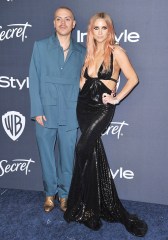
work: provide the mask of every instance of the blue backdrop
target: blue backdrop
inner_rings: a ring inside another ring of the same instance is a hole
[[[168,154],[167,139],[168,131],[167,124],[168,120],[167,95],[168,84],[167,77],[168,34],[167,27],[168,17],[167,12],[168,4],[166,0],[140,0],[94,0],[90,1],[66,0],[57,1],[53,0],[1,0],[0,5],[0,120],[0,187],[36,190],[43,190],[41,175],[41,169],[34,131],[34,124],[30,119],[30,107],[28,90],[29,86],[28,70],[34,41],[50,36],[54,32],[53,23],[53,15],[56,8],[63,5],[70,7],[75,13],[77,25],[73,33],[73,39],[85,45],[87,25],[90,17],[97,12],[106,11],[113,19],[116,31],[116,38],[125,49],[139,77],[140,83],[132,93],[117,107],[115,116],[110,126],[104,135],[103,139],[110,165],[112,174],[115,180],[120,198],[125,199],[155,203],[168,204],[168,192],[167,188],[168,176]],[[119,89],[123,86],[126,80],[121,73]]]

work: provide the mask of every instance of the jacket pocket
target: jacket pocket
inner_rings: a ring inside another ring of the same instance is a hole
[[[44,86],[41,96],[43,106],[44,105],[57,105],[58,101],[58,92],[57,88],[55,84],[50,82],[46,82],[45,84],[44,82]]]

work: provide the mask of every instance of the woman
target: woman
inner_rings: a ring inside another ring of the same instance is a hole
[[[147,226],[145,222],[141,220],[135,215],[130,215],[125,209],[119,199],[117,194],[101,139],[101,135],[109,125],[113,117],[115,109],[115,105],[128,95],[131,90],[135,87],[138,82],[138,78],[123,49],[119,47],[115,47],[115,36],[113,24],[109,16],[104,13],[98,13],[91,18],[88,28],[87,41],[87,52],[82,75],[80,82],[80,91],[77,108],[77,114],[80,128],[82,133],[76,148],[76,161],[70,190],[68,200],[68,205],[64,217],[67,222],[76,221],[84,224],[88,227],[94,230],[98,230],[101,226],[101,218],[107,221],[114,222],[119,222],[125,225],[127,230],[134,235],[139,236],[144,236],[147,231]],[[127,79],[126,83],[122,90],[116,95],[115,90],[120,71],[121,69]]]

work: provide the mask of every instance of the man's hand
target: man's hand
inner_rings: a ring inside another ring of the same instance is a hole
[[[45,126],[44,125],[43,119],[45,121],[47,121],[46,117],[44,116],[36,116],[35,119],[39,125],[40,124],[41,126]]]

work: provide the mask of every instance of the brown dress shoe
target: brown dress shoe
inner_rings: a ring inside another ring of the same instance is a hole
[[[60,208],[64,213],[66,211],[67,207],[67,200],[69,199],[65,198],[59,198],[60,204]]]
[[[51,212],[49,211],[53,210],[54,206],[55,206],[54,202],[55,196],[47,196],[45,200],[44,207],[44,211],[47,212]]]

